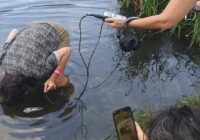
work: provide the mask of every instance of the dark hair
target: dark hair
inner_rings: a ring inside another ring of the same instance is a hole
[[[27,90],[29,86],[29,82],[30,78],[28,78],[25,76],[21,74],[8,74],[6,72],[0,83],[0,96],[2,99],[3,103],[10,105],[15,105],[21,102],[22,101],[26,91]]]
[[[150,121],[147,128],[147,136],[149,140],[200,140],[200,108],[192,108],[184,106],[185,107],[177,108],[172,108],[165,111],[160,112],[154,116],[152,120],[150,120]]]

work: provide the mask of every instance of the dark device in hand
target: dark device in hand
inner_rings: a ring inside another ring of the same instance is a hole
[[[118,137],[118,140],[138,140],[138,137],[135,125],[134,119],[132,113],[132,111],[130,107],[127,107],[117,110],[113,113],[113,117]]]

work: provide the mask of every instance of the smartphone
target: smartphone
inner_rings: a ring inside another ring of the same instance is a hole
[[[135,122],[133,117],[131,108],[129,107],[126,107],[122,108],[118,110],[114,111],[113,116],[113,118],[114,122],[118,137],[118,140],[138,140],[138,137],[135,125]]]

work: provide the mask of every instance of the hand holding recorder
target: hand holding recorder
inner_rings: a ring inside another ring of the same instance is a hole
[[[105,16],[109,17],[105,19],[105,21],[106,23],[114,28],[120,28],[125,20],[127,19],[127,17],[120,15],[108,12],[104,12],[104,16]],[[126,26],[125,27],[126,29]]]

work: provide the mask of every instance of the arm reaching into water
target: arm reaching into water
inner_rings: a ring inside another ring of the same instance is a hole
[[[0,64],[1,64],[4,57],[6,53],[6,52],[9,48],[9,46],[12,42],[18,31],[16,30],[18,29],[12,29],[7,38],[3,47],[3,50],[1,55],[0,56]]]
[[[57,67],[56,66],[56,70],[60,71],[60,76],[58,76],[55,72],[53,73],[52,74],[49,79],[45,82],[44,87],[44,91],[45,93],[53,89],[56,89],[57,87],[61,87],[67,84],[69,80],[68,78],[64,76],[64,72],[66,65],[71,53],[71,48],[67,47],[63,47],[65,48],[61,48],[55,52],[57,53],[56,54],[60,57],[60,61]]]
[[[18,32],[17,29],[12,29],[7,38],[5,42],[6,43],[10,42],[15,36],[17,33]]]
[[[177,23],[182,19],[183,19],[186,14],[195,6],[196,2],[196,0],[170,0],[168,4],[161,14],[156,15],[138,19],[132,21],[128,23],[127,28],[134,28],[151,29],[166,29],[170,28]],[[123,22],[122,20],[118,19],[111,18],[107,18],[105,21],[107,22],[107,24],[115,28],[119,28]]]

